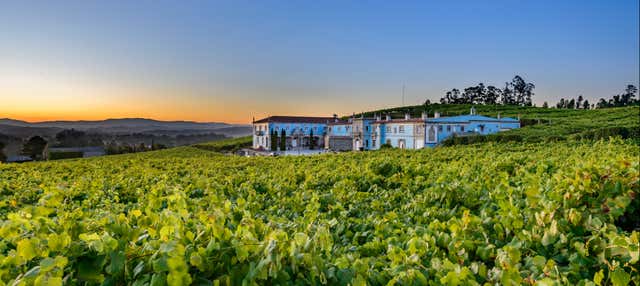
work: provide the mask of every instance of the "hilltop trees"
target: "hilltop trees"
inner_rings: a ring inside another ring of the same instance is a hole
[[[576,99],[567,99],[561,98],[559,102],[556,104],[556,108],[561,109],[590,109],[590,105],[588,100],[585,100],[581,95]]]
[[[635,98],[636,94],[639,90],[633,85],[627,85],[625,91],[621,94],[615,95],[608,100],[601,97],[595,106],[595,108],[621,107],[625,106],[638,105],[640,104],[640,100]],[[577,99],[567,99],[561,98],[559,102],[556,105],[557,108],[564,109],[589,109],[593,107],[586,98],[585,100],[582,95],[578,95]]]
[[[640,105],[640,99],[635,99],[636,93],[638,92],[638,88],[634,85],[628,85],[623,93],[618,95],[614,95],[611,99],[607,100],[601,98],[596,106],[598,108],[618,107],[636,105]]]
[[[33,136],[24,144],[21,153],[23,155],[29,156],[34,160],[40,160],[44,158],[43,154],[46,147],[48,143],[45,139],[39,136]]]
[[[521,76],[516,75],[511,82],[506,82],[503,90],[492,85],[486,86],[482,83],[479,83],[475,86],[467,87],[461,92],[456,88],[446,92],[445,96],[440,99],[440,102],[444,104],[479,104],[492,105],[496,104],[509,105],[532,106],[532,101],[533,91],[536,86],[532,83],[527,83]]]

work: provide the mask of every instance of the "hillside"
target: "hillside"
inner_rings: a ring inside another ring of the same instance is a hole
[[[390,150],[301,157],[253,157],[226,156],[190,147],[184,147],[152,152],[85,159],[19,164],[0,164],[0,279],[8,284],[58,284],[103,283],[113,285],[140,284],[208,284],[235,285],[286,284],[297,285],[320,284],[332,285],[445,284],[582,284],[596,283],[624,285],[631,280],[639,284],[638,262],[640,182],[639,147],[619,140],[598,142],[504,143],[416,150]]]
[[[501,133],[494,136],[508,136],[515,135],[527,142],[539,142],[553,139],[553,141],[562,140],[578,137],[599,130],[611,128],[625,128],[632,132],[628,137],[640,137],[640,106],[584,110],[545,108],[535,107],[474,105],[479,114],[495,117],[500,116],[505,117],[522,118],[523,128]],[[402,107],[372,111],[364,113],[366,117],[371,117],[375,114],[391,114],[395,118],[402,118],[405,112],[411,113],[413,117],[419,117],[423,111],[428,111],[431,118],[436,111],[441,113],[441,116],[455,116],[469,113],[471,105],[461,104],[457,105],[447,104],[433,104],[428,106],[423,105]]]
[[[187,121],[163,121],[141,118],[133,118],[111,119],[92,121],[61,121],[29,122],[5,118],[0,120],[0,125],[29,128],[73,129],[89,132],[109,134],[122,134],[143,133],[156,134],[161,135],[166,133],[179,134],[199,134],[209,132],[213,132],[234,137],[249,134],[251,129],[248,125],[211,122],[206,123]]]

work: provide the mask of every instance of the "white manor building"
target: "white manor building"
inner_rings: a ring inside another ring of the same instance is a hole
[[[284,151],[298,149],[325,149],[338,151],[357,150],[379,150],[383,144],[402,149],[419,149],[427,147],[433,147],[451,136],[482,135],[491,134],[520,127],[520,120],[512,118],[495,118],[479,115],[473,107],[469,115],[443,117],[437,112],[430,118],[426,112],[417,118],[412,118],[408,113],[402,118],[393,119],[388,114],[384,118],[378,114],[374,118],[352,117],[347,120],[339,120],[337,116],[329,117],[272,116],[253,122],[253,148],[259,150]]]

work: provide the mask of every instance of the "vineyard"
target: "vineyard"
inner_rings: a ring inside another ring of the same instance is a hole
[[[264,285],[407,285],[498,285],[615,285],[640,284],[639,262],[640,147],[623,140],[603,140],[594,142],[524,143],[491,143],[414,151],[392,150],[302,157],[250,158],[226,156],[192,147],[98,158],[0,166],[0,285]]]

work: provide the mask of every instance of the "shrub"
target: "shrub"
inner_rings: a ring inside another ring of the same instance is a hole
[[[49,155],[49,160],[72,159],[70,158],[82,158],[83,156],[83,152],[71,151],[67,151],[69,152],[50,152]]]

